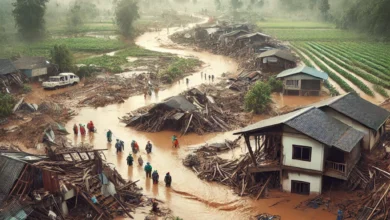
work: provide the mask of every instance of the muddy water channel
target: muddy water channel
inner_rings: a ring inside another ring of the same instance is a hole
[[[93,144],[96,149],[109,149],[105,152],[108,162],[112,163],[125,179],[132,180],[140,180],[137,185],[143,188],[143,193],[149,197],[155,197],[163,201],[176,215],[186,220],[199,219],[248,219],[249,216],[265,212],[281,215],[285,219],[325,219],[334,218],[334,216],[324,211],[315,210],[297,210],[293,208],[308,197],[285,194],[281,194],[281,198],[264,199],[256,202],[246,197],[238,197],[228,188],[218,184],[201,181],[193,172],[182,165],[182,159],[196,146],[200,144],[216,142],[227,138],[232,139],[232,132],[225,133],[202,135],[190,134],[180,138],[180,149],[171,149],[171,137],[175,132],[144,133],[136,131],[119,122],[118,118],[131,111],[152,103],[158,102],[166,98],[176,95],[190,87],[194,87],[209,82],[201,78],[201,72],[189,76],[189,85],[185,84],[183,80],[177,82],[167,89],[159,92],[146,99],[142,96],[134,96],[130,98],[123,104],[111,105],[101,108],[82,108],[77,116],[67,123],[66,128],[71,131],[73,124],[86,123],[92,120],[99,131],[91,136],[72,138],[75,143],[85,142]],[[179,47],[175,45],[174,49],[168,49],[166,45],[171,48],[174,44],[168,40],[168,34],[166,29],[160,32],[150,32],[141,36],[136,40],[136,44],[151,50],[176,54],[180,56],[194,56],[206,63],[202,71],[208,74],[214,74],[216,78],[215,83],[219,81],[219,77],[225,72],[234,72],[237,68],[237,63],[229,58],[204,52],[196,52],[191,49]],[[153,185],[151,180],[146,178],[142,167],[135,163],[131,168],[126,165],[126,158],[130,151],[130,140],[136,140],[139,144],[142,151],[135,156],[135,162],[141,154],[145,162],[149,161],[155,170],[159,171],[161,182],[157,185]],[[125,142],[125,150],[122,154],[116,155],[114,144],[107,144],[106,133],[107,129],[112,129],[114,138],[119,138]],[[172,188],[166,188],[162,181],[166,172],[170,172],[173,180]],[[245,147],[229,153],[223,157],[237,157],[243,153],[247,153]],[[148,140],[153,144],[153,151],[152,155],[146,155],[144,148]],[[149,210],[136,210],[135,219],[144,219],[145,214]],[[285,197],[291,201],[270,208],[268,207]],[[170,34],[175,30],[171,29]]]

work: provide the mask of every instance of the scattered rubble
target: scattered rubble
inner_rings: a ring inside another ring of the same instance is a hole
[[[215,102],[214,98],[196,89],[191,89],[178,96],[171,97],[160,103],[142,109],[136,112],[132,112],[128,113],[128,116],[125,116],[120,120],[128,125],[126,126],[131,126],[138,130],[150,132],[157,132],[166,129],[176,130],[181,132],[182,136],[188,132],[194,132],[199,134],[203,134],[207,132],[215,132],[228,131],[243,125],[247,119],[245,119],[245,115],[232,113],[227,109],[223,109]]]
[[[281,217],[276,215],[266,214],[268,213],[262,213],[264,214],[259,214],[261,215],[256,216],[253,218],[250,219],[252,220],[281,220]]]
[[[217,182],[232,187],[235,192],[240,196],[253,196],[258,199],[267,195],[268,188],[278,188],[280,183],[279,178],[279,173],[270,172],[261,174],[260,181],[255,179],[248,169],[252,163],[251,157],[247,154],[238,159],[233,160],[223,159],[217,156],[218,150],[214,150],[215,147],[209,148],[206,145],[197,150],[192,154],[188,155],[183,161],[184,165],[194,170],[194,171],[200,179]],[[264,152],[260,153],[262,151],[256,151],[255,156],[259,164],[272,166],[275,161],[266,160]],[[237,144],[238,138],[233,143]],[[222,146],[229,142],[226,142],[221,144]]]

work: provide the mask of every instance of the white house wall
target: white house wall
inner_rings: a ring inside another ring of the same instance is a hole
[[[304,135],[284,132],[282,137],[283,151],[283,165],[308,169],[312,170],[323,171],[323,167],[324,161],[323,163],[324,153],[324,146],[319,142],[308,137]],[[307,146],[312,148],[311,161],[307,161],[297,160],[292,159],[293,149],[292,145],[298,145]]]
[[[32,72],[32,77],[40,76],[42,75],[46,75],[47,73],[47,68],[40,68],[38,69],[33,69]]]
[[[362,145],[364,149],[369,150],[374,146],[374,142],[371,143],[372,135],[371,129],[368,128],[359,123],[352,119],[345,116],[334,110],[330,108],[323,108],[322,110],[329,116],[330,116],[337,119],[342,122],[364,133],[363,141]]]
[[[310,194],[321,194],[322,186],[322,175],[313,175],[305,174],[297,172],[287,171],[282,171],[284,172],[283,176],[284,176],[282,183],[283,191],[287,192],[291,192],[291,181],[294,180],[299,181],[306,182],[310,183]]]

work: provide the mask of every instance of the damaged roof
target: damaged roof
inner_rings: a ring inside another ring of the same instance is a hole
[[[163,102],[156,105],[156,107],[162,106],[166,106],[173,109],[179,109],[183,111],[193,111],[197,110],[196,106],[192,103],[187,100],[184,96],[180,95],[179,96],[175,96],[168,99]]]
[[[0,75],[4,75],[16,72],[18,71],[13,64],[11,60],[7,59],[0,59]]]
[[[21,172],[25,165],[25,163],[21,162],[22,161],[12,159],[2,155],[0,155],[0,205],[1,205],[8,195],[16,180],[18,179]]]
[[[243,33],[243,34],[245,33],[249,33],[248,31],[242,30],[237,30],[221,35],[221,37],[229,37],[234,36],[238,34]]]
[[[327,80],[328,78],[328,74],[324,72],[316,70],[316,69],[310,67],[304,66],[299,66],[294,68],[285,70],[282,72],[278,74],[276,78],[281,78],[294,75],[301,73],[309,75],[323,80]]]
[[[354,93],[347,93],[347,94],[334,97],[317,103],[312,106],[320,108],[329,107],[342,114],[362,124],[367,127],[377,131],[386,121],[390,115],[390,112],[362,98]]]
[[[240,39],[251,38],[255,36],[261,36],[267,38],[271,38],[271,36],[258,32],[254,33],[252,33],[244,35],[241,36],[237,38],[237,40]]]
[[[250,132],[250,133],[264,131],[265,129],[279,125],[286,125],[328,146],[332,146],[349,153],[357,143],[362,139],[364,135],[362,132],[358,131],[336,119],[327,115],[320,110],[314,107],[309,107],[307,108],[301,109],[287,114],[260,121],[245,128],[234,134],[240,134]]]
[[[48,66],[50,64],[45,57],[23,57],[13,62],[14,66],[18,69],[29,69],[44,68]]]
[[[295,56],[291,53],[289,51],[277,49],[272,49],[274,50],[269,50],[260,54],[258,57],[259,58],[274,56],[287,60],[295,62],[297,60]]]

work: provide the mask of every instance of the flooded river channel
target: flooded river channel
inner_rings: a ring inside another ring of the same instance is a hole
[[[175,133],[166,131],[155,133],[140,132],[132,129],[119,122],[118,118],[133,110],[181,93],[190,87],[194,87],[209,82],[201,78],[201,73],[197,72],[188,77],[190,81],[188,87],[183,80],[175,83],[170,87],[145,99],[143,95],[130,97],[125,103],[112,105],[100,108],[82,108],[77,116],[67,123],[66,128],[72,131],[73,124],[86,123],[92,120],[99,131],[82,141],[80,136],[74,139],[75,143],[85,142],[93,144],[96,149],[109,149],[105,152],[108,162],[113,164],[124,178],[132,181],[139,180],[138,185],[143,188],[143,193],[149,197],[155,197],[163,201],[176,215],[187,220],[216,219],[247,219],[251,216],[265,212],[281,215],[283,219],[335,219],[334,215],[324,211],[309,209],[304,211],[293,208],[308,197],[303,196],[284,194],[280,193],[280,197],[255,201],[247,197],[238,197],[227,187],[221,185],[200,180],[193,172],[182,165],[182,159],[196,146],[200,144],[216,142],[226,138],[233,139],[232,132],[225,133],[202,135],[190,134],[180,138],[181,149],[171,149],[171,136]],[[172,50],[160,45],[174,45],[168,38],[167,29],[160,32],[148,32],[138,38],[136,44],[151,50],[176,54],[180,56],[193,56],[204,62],[205,66],[201,71],[215,75],[217,84],[223,72],[235,72],[238,64],[230,58],[205,52],[196,52],[191,49],[176,46]],[[126,158],[130,151],[130,140],[136,140],[141,148],[141,153],[135,156],[135,162],[141,154],[143,159],[150,162],[154,170],[158,170],[161,181],[164,177],[166,172],[170,172],[173,180],[171,188],[166,188],[162,181],[158,185],[153,185],[151,180],[146,178],[142,167],[135,163],[131,168],[126,165]],[[116,156],[114,144],[107,144],[106,137],[106,129],[111,129],[114,135],[114,139],[119,138],[125,142],[125,152]],[[144,148],[148,140],[153,144],[153,151],[152,155],[146,155]],[[147,210],[136,210],[135,219],[143,219]],[[229,153],[228,157],[238,157],[240,153],[246,153],[245,147],[237,151]],[[272,207],[268,207],[279,201],[286,198],[290,201]],[[175,30],[171,28],[170,35]]]

